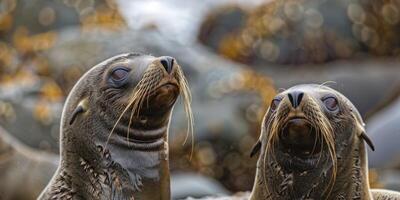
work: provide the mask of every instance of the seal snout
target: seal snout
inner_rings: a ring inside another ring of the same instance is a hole
[[[300,104],[303,98],[304,94],[304,92],[300,91],[295,91],[288,93],[288,97],[290,102],[293,107],[294,108],[296,109]]]
[[[168,74],[171,74],[172,70],[173,72],[173,68],[175,60],[175,59],[169,56],[163,56],[161,57],[160,58],[160,62]]]
[[[280,140],[283,145],[284,149],[287,153],[295,155],[301,157],[308,156],[319,153],[320,151],[319,139],[317,138],[317,134],[314,127],[307,120],[303,118],[292,118],[287,122],[279,136]]]

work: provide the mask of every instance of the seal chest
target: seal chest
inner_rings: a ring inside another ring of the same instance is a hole
[[[309,84],[295,86],[279,94],[273,99],[269,108],[264,117],[259,140],[252,150],[251,156],[260,151],[257,167],[256,177],[250,199],[254,200],[275,199],[372,199],[376,197],[387,199],[393,198],[398,199],[398,193],[393,193],[371,190],[368,181],[367,154],[365,148],[365,144],[369,145],[371,149],[375,148],[365,132],[364,124],[360,115],[352,103],[340,93],[328,87],[320,85]]]
[[[180,67],[173,57],[156,57],[140,54],[130,53],[113,57],[95,66],[80,78],[70,93],[65,104],[62,116],[60,144],[61,158],[59,167],[49,184],[38,199],[170,199],[170,189],[167,134],[172,109],[178,96],[182,95],[190,126],[192,122],[192,115],[190,105],[190,94],[187,82]]]

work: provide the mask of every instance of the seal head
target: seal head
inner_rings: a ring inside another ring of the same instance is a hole
[[[95,66],[80,79],[69,94],[63,111],[61,127],[61,158],[60,165],[54,177],[40,198],[77,197],[85,199],[166,199],[170,198],[167,133],[171,114],[175,102],[180,94],[183,96],[186,111],[191,123],[190,97],[187,82],[180,67],[174,58],[165,56],[160,57],[131,53],[113,57]]]
[[[371,194],[369,190],[367,160],[364,141],[374,149],[373,145],[366,135],[363,122],[358,112],[352,103],[340,93],[326,86],[309,84],[295,86],[277,95],[272,101],[263,121],[260,139],[253,150],[252,155],[262,150],[257,165],[257,173],[251,197],[252,200],[259,199],[371,199]]]

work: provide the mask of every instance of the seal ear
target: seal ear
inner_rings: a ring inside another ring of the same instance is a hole
[[[252,157],[257,153],[258,153],[261,148],[262,144],[261,146],[261,142],[259,139],[257,142],[253,147],[250,154],[250,157]]]
[[[375,151],[375,149],[374,145],[371,140],[367,135],[365,132],[364,130],[363,133],[362,131],[359,137],[364,140],[371,149],[373,151]]]
[[[357,113],[353,113],[353,116],[357,123],[356,124],[359,133],[356,134],[361,138],[359,139],[361,139],[366,142],[369,147],[370,147],[372,151],[375,151],[375,149],[374,145],[372,141],[367,135],[365,129],[365,125],[363,121],[362,120],[361,116]]]
[[[82,100],[75,109],[71,115],[71,118],[69,122],[69,125],[72,125],[74,122],[77,116],[81,113],[85,112],[86,110],[86,99],[84,100]]]

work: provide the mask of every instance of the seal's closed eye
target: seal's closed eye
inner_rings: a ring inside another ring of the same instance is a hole
[[[114,86],[119,87],[123,86],[127,81],[129,76],[128,75],[130,71],[130,69],[125,67],[118,67],[113,70],[110,75],[109,80]]]

